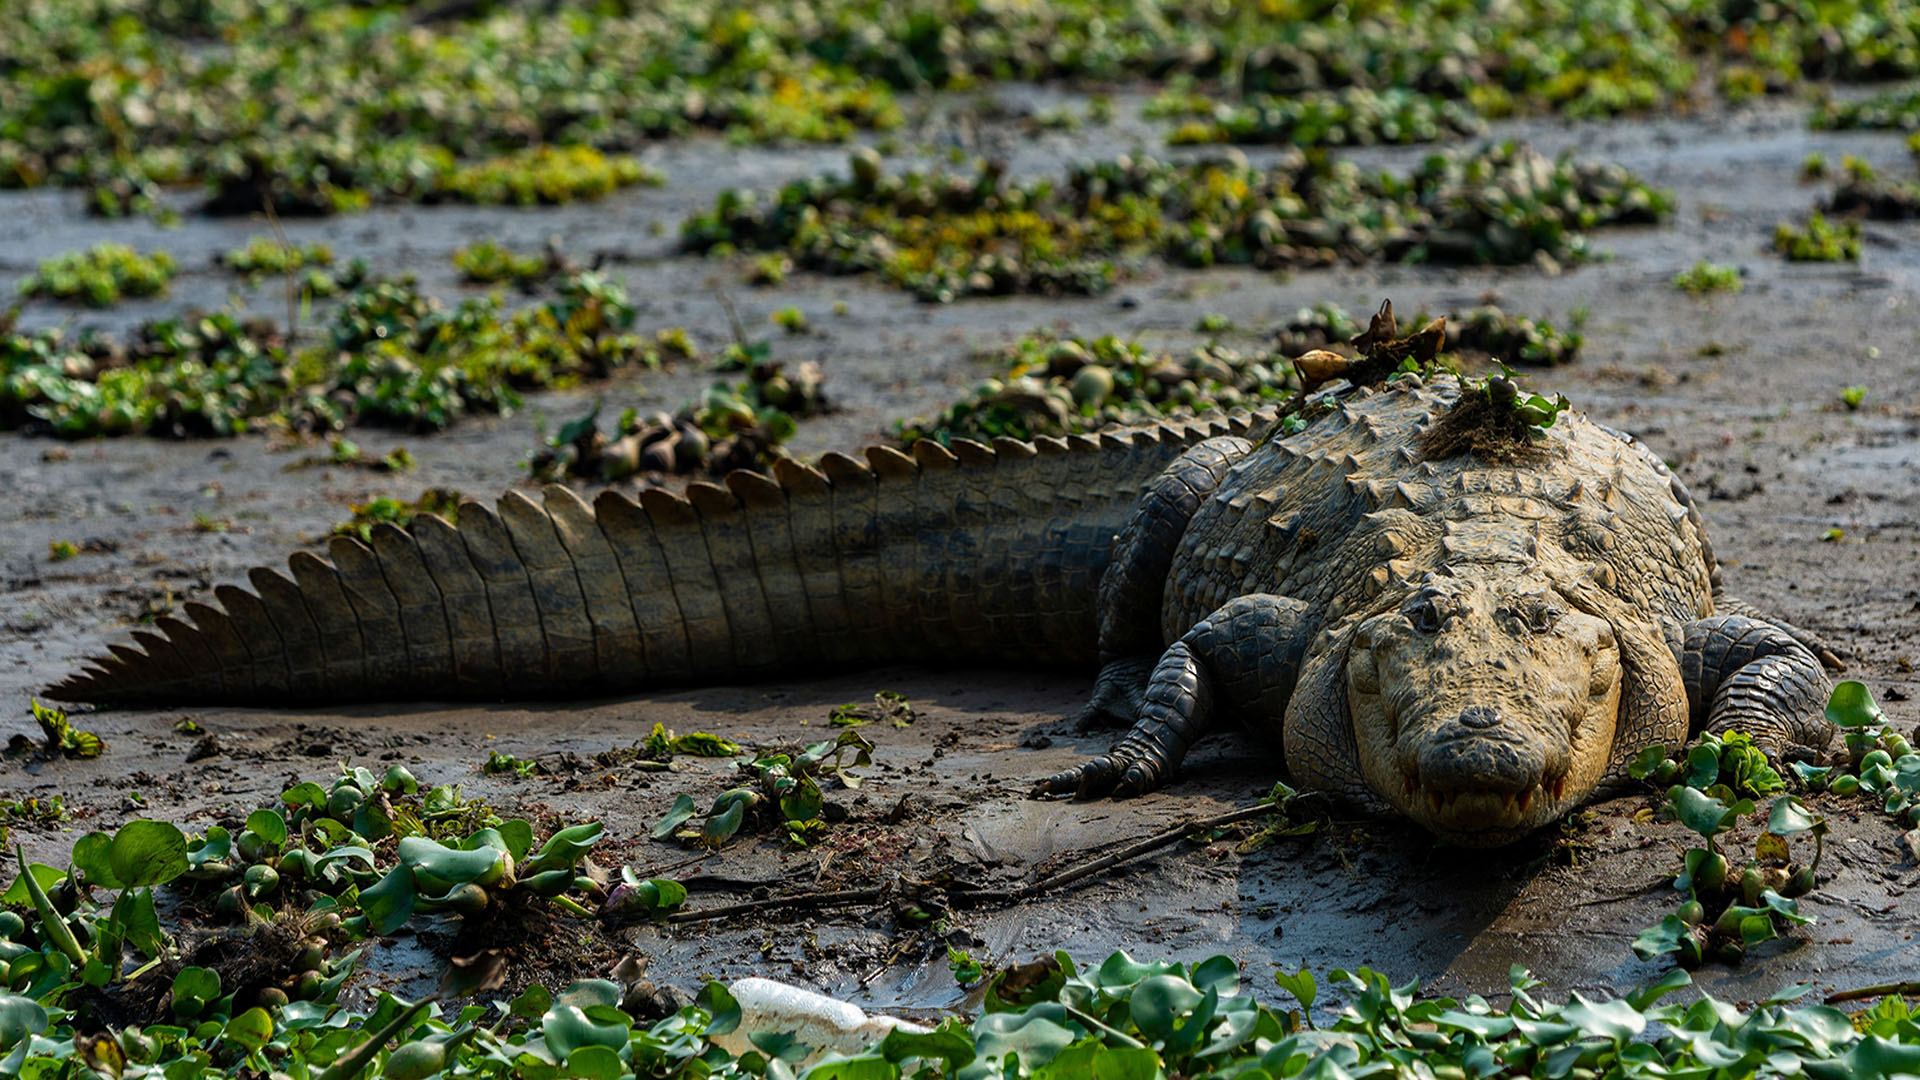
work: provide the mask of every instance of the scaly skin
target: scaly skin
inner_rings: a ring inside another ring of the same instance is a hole
[[[1098,588],[1115,535],[1150,482],[1194,443],[1264,425],[1269,418],[1241,413],[1061,439],[916,444],[912,455],[876,446],[859,459],[828,453],[818,469],[779,461],[773,478],[737,472],[720,485],[696,481],[683,497],[648,489],[637,500],[605,491],[590,506],[564,486],[547,487],[542,506],[509,491],[493,511],[473,501],[461,505],[457,527],[424,515],[408,531],[376,525],[370,545],[335,537],[326,560],[301,552],[289,559],[293,580],[263,567],[248,574],[256,592],[225,585],[216,591],[223,608],[186,604],[192,623],[166,617],[82,671],[47,692],[57,699],[107,704],[244,703],[278,706],[322,701],[576,696],[942,658],[1091,669],[1096,657]]]
[[[1824,744],[1822,665],[1788,630],[1742,615],[1715,616],[1715,567],[1694,504],[1661,462],[1633,440],[1566,413],[1549,432],[1539,460],[1501,466],[1464,456],[1428,461],[1417,436],[1459,397],[1455,380],[1441,376],[1428,388],[1411,378],[1356,392],[1303,433],[1257,445],[1241,438],[1204,443],[1154,484],[1117,544],[1101,618],[1103,673],[1095,696],[1101,712],[1134,715],[1135,727],[1114,751],[1042,783],[1041,792],[1089,795],[1143,791],[1163,782],[1190,744],[1224,715],[1240,720],[1279,749],[1297,783],[1408,816],[1457,844],[1503,844],[1559,817],[1623,775],[1626,764],[1648,745],[1682,743],[1693,729],[1743,727],[1770,751]],[[1171,648],[1141,684],[1139,655],[1150,625]]]
[[[1751,730],[1769,751],[1824,744],[1824,673],[1799,633],[1720,600],[1711,552],[1691,499],[1655,457],[1627,437],[1563,413],[1536,461],[1506,465],[1422,456],[1418,434],[1458,398],[1455,382],[1407,379],[1356,391],[1297,435],[1260,441],[1270,417],[1242,415],[1066,439],[867,450],[864,461],[830,453],[817,470],[783,461],[772,478],[742,473],[673,494],[601,495],[590,507],[564,487],[547,488],[544,508],[512,492],[493,511],[463,503],[457,528],[427,516],[409,531],[377,526],[371,545],[334,540],[331,563],[303,553],[290,559],[294,579],[255,569],[255,592],[221,587],[223,610],[188,604],[194,626],[170,618],[49,692],[60,699],[122,704],[579,695],[915,660],[1001,661],[1064,668],[1102,664],[1090,710],[1135,725],[1114,751],[1041,783],[1042,792],[1093,795],[1147,790],[1164,782],[1196,739],[1229,717],[1267,738],[1298,784],[1406,815],[1459,844],[1501,844],[1555,819],[1616,780],[1639,750],[1706,728]]]

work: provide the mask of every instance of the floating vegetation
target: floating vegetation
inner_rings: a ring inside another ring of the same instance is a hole
[[[1063,181],[1010,182],[996,163],[983,163],[972,177],[942,172],[886,174],[872,150],[855,151],[848,176],[795,181],[764,201],[745,191],[723,190],[712,208],[682,225],[682,246],[696,252],[744,250],[786,252],[798,266],[833,273],[873,272],[929,301],[1011,293],[1090,294],[1107,290],[1130,265],[1154,254],[1187,267],[1241,262],[1266,267],[1379,261],[1515,264],[1537,259],[1576,263],[1589,255],[1585,231],[1609,224],[1657,223],[1670,212],[1670,199],[1618,167],[1551,160],[1510,142],[1467,153],[1430,155],[1410,176],[1365,172],[1350,163],[1298,156],[1259,170],[1237,157],[1180,163],[1125,158],[1073,168]]]
[[[560,429],[528,463],[536,479],[551,480],[569,476],[613,483],[639,473],[723,475],[738,468],[764,472],[796,429],[796,419],[823,412],[828,406],[820,366],[808,361],[791,370],[768,358],[761,347],[745,367],[747,378],[737,383],[717,382],[700,397],[671,414],[661,411],[645,415],[630,407],[620,415],[610,436],[599,428],[599,406]]]
[[[251,283],[257,283],[266,276],[282,275],[310,267],[327,267],[333,262],[333,253],[327,245],[316,243],[303,247],[288,244],[270,237],[257,236],[250,239],[246,247],[230,250],[221,256],[221,265],[234,274],[245,277]]]
[[[930,437],[947,446],[955,437],[986,441],[996,437],[1029,439],[1037,435],[1061,435],[1092,430],[1107,425],[1245,406],[1286,396],[1294,388],[1288,358],[1268,353],[1246,354],[1212,342],[1179,357],[1153,353],[1138,344],[1109,335],[1095,339],[1061,338],[1037,332],[986,358],[1000,370],[936,416],[896,422],[894,437],[905,446]]]
[[[1494,305],[1483,305],[1463,313],[1448,313],[1445,325],[1446,335],[1441,351],[1457,359],[1491,361],[1514,366],[1555,366],[1576,361],[1585,337],[1576,329],[1562,329],[1549,322],[1509,313]],[[1345,355],[1358,355],[1349,342],[1363,330],[1363,324],[1336,305],[1324,303],[1302,309],[1276,330],[1276,349],[1285,356],[1298,356],[1313,350],[1328,350]],[[1433,315],[1421,310],[1410,319],[1412,325],[1425,326]]]
[[[422,295],[411,278],[381,280],[355,288],[340,304],[318,343],[289,351],[276,327],[223,313],[145,324],[124,345],[86,334],[70,342],[58,329],[23,334],[0,319],[0,427],[36,427],[64,437],[148,433],[179,437],[232,435],[265,425],[312,431],[341,429],[353,423],[441,429],[472,412],[497,412],[520,404],[520,392],[604,377],[625,366],[659,363],[660,351],[632,331],[636,313],[623,288],[588,272],[565,278],[554,298],[509,315],[493,297],[470,298],[449,309]]]
[[[1260,95],[1240,103],[1217,102],[1201,94],[1170,92],[1154,98],[1145,109],[1149,117],[1186,119],[1169,134],[1168,143],[1179,145],[1223,143],[1335,147],[1358,145],[1425,143],[1482,133],[1486,125],[1467,103],[1400,88],[1377,90],[1351,86],[1334,92],[1314,92],[1288,96]]]
[[[1831,221],[1821,213],[1815,211],[1808,219],[1803,228],[1784,222],[1777,225],[1774,235],[1774,248],[1791,261],[1818,261],[1822,262],[1855,261],[1860,258],[1862,233],[1859,223],[1853,220]]]
[[[65,253],[40,262],[36,273],[20,282],[19,291],[24,296],[83,303],[93,307],[111,307],[125,297],[146,297],[161,294],[176,273],[176,266],[172,257],[163,250],[143,255],[124,244],[102,243],[87,251]]]

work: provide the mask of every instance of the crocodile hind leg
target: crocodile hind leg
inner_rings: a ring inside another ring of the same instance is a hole
[[[1824,749],[1832,731],[1821,715],[1828,688],[1821,660],[1789,631],[1769,621],[1742,614],[1713,616],[1687,623],[1678,656],[1692,715],[1691,730],[1719,733],[1736,729],[1750,734],[1761,749],[1774,756]]]
[[[1714,607],[1717,615],[1734,615],[1769,624],[1784,632],[1802,645],[1817,657],[1828,671],[1835,672],[1845,671],[1845,665],[1832,649],[1814,634],[1784,620],[1766,615],[1743,600],[1721,593],[1714,595]]]
[[[1306,602],[1270,594],[1250,594],[1226,603],[1167,649],[1152,670],[1136,724],[1113,750],[1038,783],[1035,795],[1071,794],[1078,798],[1134,795],[1157,788],[1171,776],[1192,745],[1223,717],[1233,717],[1276,732],[1298,677],[1300,665],[1315,627]]]
[[[1082,724],[1130,725],[1139,717],[1155,660],[1165,647],[1160,628],[1163,593],[1172,563],[1189,522],[1203,500],[1215,490],[1232,463],[1250,451],[1252,444],[1239,436],[1221,436],[1199,442],[1176,459],[1147,486],[1114,543],[1111,561],[1101,580],[1098,600],[1100,657],[1103,666],[1090,701],[1080,716]]]

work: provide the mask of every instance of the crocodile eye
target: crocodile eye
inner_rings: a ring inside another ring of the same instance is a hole
[[[1530,630],[1535,633],[1545,633],[1551,630],[1558,620],[1559,612],[1555,609],[1546,605],[1541,605],[1534,608],[1531,613],[1528,625]]]
[[[1414,628],[1420,633],[1429,634],[1437,632],[1440,628],[1440,614],[1432,597],[1422,597],[1409,609],[1408,616]]]

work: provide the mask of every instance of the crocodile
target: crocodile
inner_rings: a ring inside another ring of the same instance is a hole
[[[1456,375],[1405,373],[1374,386],[1334,380],[1282,429],[1271,410],[1162,421],[1090,435],[874,448],[693,483],[684,491],[601,492],[590,504],[566,486],[460,505],[455,524],[424,514],[408,530],[377,524],[369,542],[333,537],[327,558],[296,552],[286,575],[261,567],[180,618],[162,617],[49,691],[57,699],[112,705],[582,696],[906,662],[1035,664],[1094,676],[1089,715],[1131,726],[1110,751],[1036,784],[1036,796],[1119,797],[1163,786],[1200,736],[1235,721],[1271,748],[1277,773],[1381,813],[1398,813],[1461,846],[1504,845],[1618,785],[1640,751],[1706,730],[1742,729],[1775,756],[1825,746],[1823,655],[1805,635],[1725,596],[1699,511],[1681,482],[1642,444],[1569,410],[1520,455],[1434,452],[1431,434],[1472,395]]]

